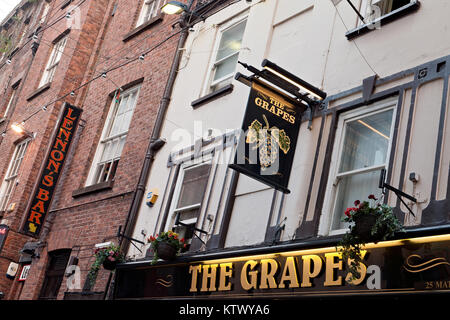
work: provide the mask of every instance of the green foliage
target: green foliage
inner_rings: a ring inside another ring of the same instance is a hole
[[[176,249],[177,254],[181,252],[181,250],[187,247],[187,245],[184,238],[179,239],[179,235],[171,230],[167,232],[162,232],[160,235],[156,234],[156,236],[151,236],[148,238],[148,242],[151,243],[151,246],[154,252],[152,263],[153,265],[158,259],[158,247],[160,243],[164,242],[170,245]]]
[[[0,35],[0,53],[8,53],[12,48],[12,42],[11,38],[4,35]]]
[[[111,260],[109,261],[124,262],[125,260],[125,255],[121,251],[119,246],[113,245],[108,246],[110,247],[102,248],[97,248],[94,252],[96,259],[92,265],[90,270],[88,274],[88,280],[92,288],[93,284],[94,285],[97,274],[101,266],[106,259]]]
[[[283,129],[279,131],[279,133],[278,142],[281,150],[286,154],[290,149],[290,144],[291,142],[289,136],[288,137],[284,129]]]
[[[344,261],[350,261],[348,268],[354,278],[359,278],[359,266],[362,262],[361,251],[364,245],[368,242],[375,242],[387,240],[393,237],[396,232],[403,231],[403,226],[393,213],[392,207],[381,203],[372,195],[368,196],[370,201],[363,201],[362,203],[358,200],[354,201],[355,207],[346,208],[344,221],[350,223],[349,230],[343,237],[339,244],[340,248],[336,248],[342,253]],[[371,215],[374,222],[370,229],[370,234],[360,234],[358,228],[357,224],[362,222],[365,219],[371,219]]]

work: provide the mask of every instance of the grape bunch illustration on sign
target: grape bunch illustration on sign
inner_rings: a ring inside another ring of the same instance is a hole
[[[252,122],[249,128],[246,140],[246,143],[251,144],[253,150],[258,150],[261,169],[264,170],[271,166],[277,159],[280,148],[286,155],[290,149],[290,139],[284,129],[280,129],[275,126],[270,127],[267,117],[264,114],[262,115],[265,126],[256,119]]]

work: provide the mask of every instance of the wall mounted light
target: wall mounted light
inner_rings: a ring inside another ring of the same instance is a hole
[[[20,124],[14,123],[11,125],[11,129],[15,132],[20,134],[24,133],[24,129],[22,125]]]
[[[25,135],[31,137],[33,137],[34,136],[32,132],[28,131],[23,127],[24,123],[18,124],[19,123],[14,123],[11,125],[11,129],[15,132],[19,134]]]
[[[202,19],[203,21],[206,18],[192,11],[190,11],[190,7],[187,5],[179,1],[170,1],[165,4],[165,5],[161,7],[161,12],[171,15],[176,14],[186,13],[186,14],[195,16]]]
[[[274,63],[266,59],[264,59],[262,63],[262,67],[272,73],[293,85],[297,87],[301,90],[314,97],[319,100],[323,100],[326,98],[327,94],[321,90],[317,88],[305,81],[294,75],[288,71],[280,67]]]
[[[178,1],[168,1],[162,8],[161,6],[161,11],[166,14],[172,15],[175,14],[180,14],[183,12],[189,12],[187,5]]]

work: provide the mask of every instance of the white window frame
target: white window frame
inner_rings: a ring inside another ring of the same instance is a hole
[[[5,118],[8,116],[8,113],[12,105],[12,102],[15,97],[16,93],[16,89],[13,88],[11,95],[9,99],[8,103],[4,112],[0,118],[0,119]]]
[[[144,24],[149,21],[153,18],[159,15],[161,11],[160,12],[161,7],[165,4],[167,0],[144,0],[140,11],[139,17],[137,21],[136,27],[140,27],[139,26]]]
[[[50,7],[50,3],[49,3],[45,1],[44,2],[44,6],[41,17],[40,16],[39,24],[43,24],[45,21],[49,12]]]
[[[336,204],[336,200],[338,188],[338,176],[341,178],[349,175],[384,169],[389,170],[389,161],[392,150],[392,146],[396,116],[398,108],[398,98],[396,97],[375,104],[371,106],[367,106],[346,112],[339,116],[335,139],[336,143],[333,149],[328,180],[320,222],[319,231],[319,235],[337,235],[345,233],[348,229],[346,228],[342,229],[332,230],[333,221]],[[391,129],[391,135],[386,156],[385,164],[368,167],[347,172],[343,174],[338,174],[345,136],[345,124],[349,121],[390,110],[389,109],[393,110]]]
[[[49,83],[53,80],[55,73],[60,61],[63,54],[64,49],[66,45],[68,37],[66,34],[65,36],[58,40],[53,46],[52,51],[48,60],[45,68],[40,82],[39,87],[41,87]]]
[[[361,13],[365,20],[365,23],[371,23],[365,19],[370,16],[367,14],[371,12],[369,9],[373,2],[384,1],[382,0],[362,0],[360,9],[360,13]],[[385,14],[380,16],[379,18],[383,17],[383,16],[388,14],[393,11],[391,9],[391,11]],[[363,25],[364,23],[358,19],[359,23],[359,25]],[[411,3],[415,0],[410,0],[410,4]],[[396,1],[394,0],[386,0],[389,1]]]
[[[19,177],[20,169],[22,163],[31,140],[30,138],[29,138],[21,142],[16,145],[13,155],[8,166],[8,168],[0,188],[0,212],[8,210],[8,205]]]
[[[175,187],[174,191],[174,195],[170,204],[169,215],[170,219],[166,223],[165,230],[171,229],[174,225],[177,214],[183,212],[188,211],[194,209],[199,209],[199,213],[197,218],[193,218],[188,220],[180,220],[180,222],[187,224],[193,224],[195,223],[194,227],[198,228],[203,222],[204,213],[202,212],[203,208],[202,209],[203,199],[211,192],[211,178],[214,167],[213,158],[214,157],[210,154],[202,156],[202,158],[196,159],[182,163],[180,168],[180,172],[177,178]],[[206,164],[210,164],[210,170],[205,190],[204,197],[202,198],[202,202],[195,204],[179,208],[176,208],[181,195],[181,189],[184,178],[185,172],[186,170],[201,166]]]
[[[207,84],[204,90],[203,94],[214,92],[213,87],[225,81],[232,79],[235,73],[237,67],[237,63],[233,72],[219,79],[215,80],[214,79],[216,67],[219,63],[224,61],[230,58],[235,55],[240,55],[241,50],[219,60],[216,60],[218,53],[223,34],[227,31],[238,25],[243,22],[248,23],[248,13],[244,14],[246,15],[241,15],[235,18],[228,22],[221,25],[218,30],[213,50],[213,56],[211,60],[211,63],[208,69],[208,73],[207,78],[208,79]],[[245,38],[245,32],[247,25],[244,30],[243,38],[241,44],[242,49]]]
[[[131,88],[126,90],[120,94],[120,99],[117,103],[115,97],[112,100],[99,143],[92,164],[88,177],[87,181],[86,186],[91,185],[97,184],[101,175],[98,170],[101,165],[108,162],[101,161],[106,144],[107,143],[117,139],[125,139],[124,145],[125,145],[132,119],[139,97],[141,85],[136,85]],[[118,134],[110,136],[110,132],[116,115],[121,102],[123,98],[134,93],[136,93],[135,99],[129,126],[126,130]],[[121,158],[123,149],[119,157],[109,159],[113,162]],[[105,181],[111,181],[109,175],[111,172],[109,170],[108,177]]]
[[[18,42],[16,46],[16,47],[20,47],[22,44],[25,38],[30,26],[30,24],[26,24],[24,27],[24,29],[21,34]]]

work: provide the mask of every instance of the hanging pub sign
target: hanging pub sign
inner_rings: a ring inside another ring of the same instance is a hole
[[[276,92],[253,81],[243,122],[242,130],[234,161],[229,167],[238,171],[285,193],[291,192],[287,189],[301,122],[301,114],[300,109]]]
[[[81,115],[82,110],[65,102],[61,116],[56,128],[50,149],[48,153],[34,193],[31,199],[31,204],[28,210],[26,220],[23,229],[26,233],[35,236],[39,234],[43,224],[45,217],[49,211],[51,202],[55,191],[55,188],[59,178],[72,141]]]
[[[4,224],[0,225],[0,253],[2,249],[6,239],[9,229],[10,228],[6,225],[2,225]]]

